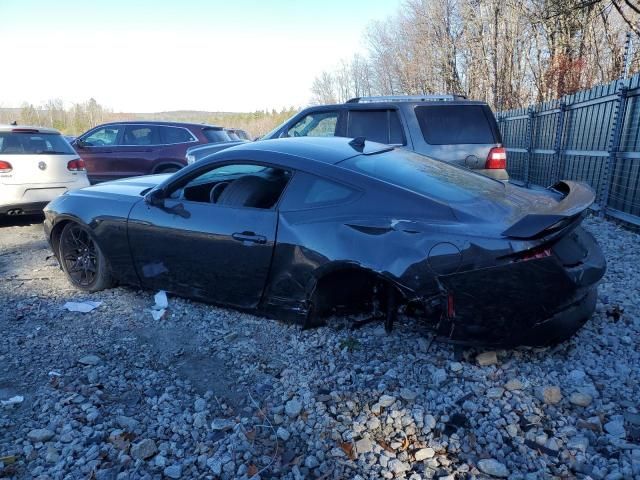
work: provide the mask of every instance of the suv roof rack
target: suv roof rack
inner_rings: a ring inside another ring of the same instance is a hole
[[[354,97],[348,100],[344,103],[364,103],[387,102],[397,102],[401,101],[408,102],[446,101],[466,100],[468,98],[464,95],[452,94],[437,94],[433,95],[402,95],[380,96]]]

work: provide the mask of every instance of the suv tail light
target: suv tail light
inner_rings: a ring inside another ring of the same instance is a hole
[[[507,158],[506,149],[502,147],[494,147],[489,152],[485,166],[486,169],[506,169],[506,160]]]
[[[8,173],[12,171],[12,165],[8,162],[4,161],[0,161],[0,173]]]
[[[85,164],[83,160],[81,159],[76,159],[68,162],[67,167],[68,171],[85,171]]]

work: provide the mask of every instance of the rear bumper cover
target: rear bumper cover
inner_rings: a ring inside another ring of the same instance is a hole
[[[457,273],[437,277],[445,301],[450,303],[443,309],[446,313],[440,321],[438,335],[453,343],[503,346],[508,347],[518,345],[542,346],[557,343],[567,338],[584,324],[594,312],[597,295],[597,284],[605,273],[606,263],[600,247],[589,233],[579,227],[554,245],[552,256]]]
[[[19,204],[4,205],[0,206],[0,215],[13,214],[23,214],[27,215],[32,214],[39,214],[43,213],[43,209],[49,203],[46,201],[44,202],[18,203]]]

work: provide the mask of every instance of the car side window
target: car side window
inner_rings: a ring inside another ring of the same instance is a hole
[[[86,137],[82,138],[83,144],[90,147],[109,146],[116,145],[119,133],[122,128],[121,126],[108,126],[95,130]]]
[[[343,184],[314,175],[302,172],[297,172],[290,185],[280,206],[280,210],[285,211],[292,211],[332,205],[346,202],[352,200],[360,193],[356,190]]]
[[[245,163],[240,162],[212,168],[188,180],[186,184],[176,189],[170,194],[170,198],[202,203],[207,203],[231,207],[270,209],[276,205],[292,174],[286,170],[265,165]]]
[[[338,111],[324,111],[311,113],[305,116],[288,129],[284,136],[293,137],[299,137],[303,136],[310,137],[328,137],[335,136],[338,117]]]
[[[162,126],[158,127],[160,132],[160,139],[162,144],[172,144],[187,143],[192,142],[196,140],[195,138],[187,129],[179,127]]]
[[[131,146],[143,146],[156,145],[161,143],[160,141],[158,127],[151,125],[128,125],[125,129],[122,145]]]
[[[397,110],[392,109],[387,109],[385,110],[353,110],[349,111],[347,126],[347,137],[364,137],[369,140],[386,144],[401,145],[406,144]]]

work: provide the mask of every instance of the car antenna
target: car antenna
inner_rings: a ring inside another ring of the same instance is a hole
[[[364,137],[356,137],[348,143],[350,144],[349,145],[356,150],[360,152],[362,152],[365,146],[365,142],[366,138]]]

